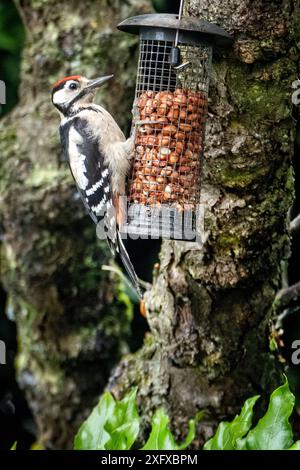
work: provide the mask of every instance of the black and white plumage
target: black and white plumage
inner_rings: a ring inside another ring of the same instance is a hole
[[[133,286],[137,292],[141,296],[139,281],[123,243],[118,229],[122,222],[124,207],[121,197],[125,195],[125,184],[134,145],[134,135],[126,140],[124,135],[113,118],[103,107],[92,103],[95,90],[113,76],[92,80],[79,76],[71,76],[59,81],[54,86],[52,92],[52,102],[59,111],[61,116],[60,135],[62,146],[71,171],[84,204],[95,223],[103,229],[110,248],[114,254],[119,254]]]

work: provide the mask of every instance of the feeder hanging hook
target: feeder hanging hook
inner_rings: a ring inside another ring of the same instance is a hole
[[[184,0],[181,0],[180,3],[178,18],[178,25],[179,25],[176,31],[175,41],[173,46],[170,52],[170,63],[172,67],[176,68],[181,65],[180,64],[180,50],[178,46],[179,38],[179,30],[180,22],[182,17],[184,2]]]

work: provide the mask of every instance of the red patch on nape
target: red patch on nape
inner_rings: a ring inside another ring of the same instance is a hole
[[[52,88],[56,88],[58,86],[62,83],[70,80],[78,80],[82,77],[79,75],[75,75],[73,76],[69,76],[59,80],[54,84]]]

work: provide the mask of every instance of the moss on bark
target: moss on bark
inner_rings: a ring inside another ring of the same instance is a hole
[[[291,118],[291,84],[296,77],[299,54],[295,24],[295,14],[299,13],[299,1],[283,0],[268,2],[261,0],[210,0],[206,2],[187,0],[185,4],[186,14],[202,17],[225,27],[235,37],[234,47],[229,51],[216,51],[214,59],[206,137],[202,205],[205,215],[206,236],[202,244],[164,242],[160,258],[160,270],[151,290],[146,295],[147,314],[151,330],[151,336],[142,350],[122,361],[110,381],[110,389],[120,396],[132,385],[138,385],[140,408],[148,426],[154,408],[163,405],[171,416],[174,429],[178,436],[182,436],[187,428],[187,421],[199,410],[205,410],[205,419],[199,426],[197,447],[211,435],[218,421],[231,418],[238,412],[244,400],[257,392],[265,396],[278,384],[280,375],[275,358],[269,348],[269,328],[273,301],[281,280],[280,262],[289,256],[289,242],[286,220],[294,195],[291,157],[293,150],[293,122]]]
[[[95,228],[84,210],[62,156],[58,133],[59,117],[50,102],[50,86],[60,77],[77,73],[91,77],[114,72],[116,78],[110,88],[103,88],[98,99],[111,110],[125,130],[130,122],[130,109],[133,96],[136,64],[133,54],[137,48],[137,38],[124,36],[116,30],[116,24],[125,17],[146,10],[149,2],[89,0],[85,2],[48,0],[27,0],[17,3],[28,33],[22,63],[22,80],[19,91],[20,102],[16,109],[0,123],[0,209],[3,238],[1,249],[1,280],[10,298],[8,308],[15,316],[18,327],[19,354],[17,363],[19,382],[25,390],[39,427],[41,443],[50,448],[71,448],[74,433],[99,396],[112,367],[125,351],[131,313],[125,296],[120,293],[118,279],[102,271],[100,265],[112,262],[105,242],[97,241]]]

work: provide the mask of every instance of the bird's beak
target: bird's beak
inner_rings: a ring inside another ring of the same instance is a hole
[[[93,90],[94,89],[99,88],[105,84],[107,82],[113,78],[113,75],[107,75],[109,76],[105,76],[94,79],[89,81],[86,86],[85,89],[87,91]]]

